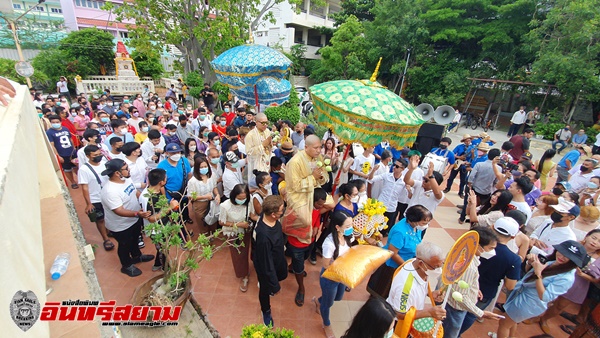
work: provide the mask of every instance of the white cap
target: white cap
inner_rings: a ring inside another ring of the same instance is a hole
[[[519,231],[519,225],[515,219],[508,217],[502,217],[497,220],[494,224],[494,229],[499,233],[506,236],[510,236],[513,237],[517,235]]]

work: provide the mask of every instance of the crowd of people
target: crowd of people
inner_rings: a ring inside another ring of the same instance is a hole
[[[144,223],[157,221],[148,192],[166,195],[173,210],[179,208],[186,223],[196,223],[203,233],[212,233],[219,227],[224,235],[239,237],[244,245],[230,252],[240,292],[247,292],[252,265],[256,271],[260,289],[258,297],[265,325],[274,324],[269,299],[281,290],[280,282],[292,273],[298,286],[294,301],[297,307],[305,306],[305,263],[322,264],[321,273],[355,244],[353,220],[370,197],[385,204],[388,229],[368,240],[366,245],[380,245],[394,253],[369,279],[368,290],[372,296],[356,316],[345,337],[388,337],[411,308],[417,309],[414,318],[432,318],[443,321],[444,337],[458,337],[477,320],[499,320],[497,337],[517,337],[517,324],[525,321],[536,322],[549,335],[548,319],[561,314],[575,323],[582,322],[600,294],[594,284],[600,281],[597,259],[600,252],[599,212],[596,205],[600,190],[600,155],[594,155],[585,142],[577,144],[556,163],[552,161],[572,135],[565,130],[557,135],[558,150],[549,149],[536,161],[529,150],[532,128],[518,129],[528,119],[515,120],[508,140],[499,145],[485,133],[474,136],[466,134],[451,151],[452,139],[444,137],[427,155],[407,148],[397,149],[385,141],[373,147],[341,144],[331,130],[318,138],[313,126],[287,121],[270,121],[264,113],[255,113],[241,101],[223,103],[223,112],[216,112],[214,92],[207,84],[197,107],[172,92],[165,99],[147,91],[132,97],[114,98],[109,91],[90,102],[84,95],[73,100],[62,92],[58,97],[33,95],[47,135],[72,189],[81,188],[85,202],[85,211],[102,236],[104,250],[113,250],[116,242],[122,273],[134,277],[143,273],[135,264],[154,260],[153,271],[163,268],[164,258],[142,253]],[[438,303],[443,297],[444,289],[428,290],[430,284],[441,276],[445,255],[438,246],[423,239],[436,210],[447,194],[456,192],[463,200],[457,222],[480,233],[478,250],[463,279],[470,285],[461,303],[453,299],[443,308]],[[322,319],[325,337],[335,337],[330,320],[330,308],[350,290],[342,284],[320,276],[321,296],[310,301]],[[578,315],[561,312],[572,303],[584,305]],[[208,225],[206,216],[217,207],[220,211],[218,219]],[[442,159],[445,167],[439,168],[427,158]],[[556,172],[558,178],[554,186],[547,185]],[[501,294],[506,293],[506,303],[496,302]],[[319,163],[327,158],[331,171]],[[195,235],[183,227],[183,237]],[[453,185],[457,175],[459,179],[458,190]]]

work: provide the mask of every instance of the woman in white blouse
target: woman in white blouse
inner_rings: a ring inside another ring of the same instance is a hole
[[[498,189],[492,194],[489,201],[477,208],[476,201],[476,195],[472,190],[468,200],[467,209],[471,223],[471,227],[476,225],[490,227],[495,223],[495,221],[504,216],[508,206],[512,200],[512,194],[506,190],[502,189]]]
[[[537,207],[533,209],[532,215],[530,219],[527,223],[524,230],[525,234],[529,235],[533,233],[534,230],[546,221],[550,219],[550,215],[556,210],[550,206],[558,204],[558,198],[554,195],[545,195],[539,197],[536,202]]]
[[[255,169],[253,173],[255,177],[258,189],[251,195],[251,202],[256,214],[259,215],[262,213],[262,204],[265,198],[269,195],[271,195],[272,179],[268,173],[259,171]]]
[[[240,279],[240,290],[245,293],[248,289],[249,277],[249,253],[251,234],[251,223],[257,221],[258,217],[255,213],[252,203],[250,203],[250,193],[247,185],[243,184],[236,184],[230,193],[229,199],[222,203],[220,207],[219,224],[222,226],[224,235],[230,237],[242,237],[236,241],[237,247],[230,246],[230,250],[233,266],[235,271],[236,277]]]
[[[192,213],[196,223],[200,228],[201,233],[206,233],[216,230],[211,228],[212,224],[205,224],[204,219],[209,210],[210,201],[215,200],[218,205],[220,202],[220,197],[217,189],[214,183],[215,182],[209,178],[213,175],[211,169],[206,157],[198,156],[194,162],[193,175],[188,182],[187,189],[188,200],[192,203]]]

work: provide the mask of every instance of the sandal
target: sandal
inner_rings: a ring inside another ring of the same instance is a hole
[[[302,307],[304,304],[304,293],[300,292],[297,292],[295,298],[295,304],[300,307]]]
[[[249,281],[248,277],[244,277],[240,286],[240,291],[246,293],[248,289],[248,281]]]
[[[571,335],[575,330],[575,326],[573,325],[560,325],[561,330],[562,330],[568,334]]]
[[[564,311],[560,313],[560,316],[568,320],[577,325],[579,325],[580,324],[578,320],[577,319],[577,315],[572,314],[565,311]]]
[[[541,322],[541,318],[539,317],[534,317],[522,321],[523,324],[528,325],[539,323]]]
[[[459,217],[458,222],[460,224],[464,224],[465,222],[463,219],[462,221]]]
[[[114,249],[114,244],[108,239],[103,242],[103,246],[106,251],[110,251]]]
[[[315,305],[315,310],[317,314],[320,314],[320,304],[317,298],[313,296],[312,301]]]
[[[324,331],[327,338],[336,338],[335,334],[331,326],[323,326]]]
[[[540,320],[539,325],[541,329],[545,334],[550,335],[550,329],[547,322],[542,320]]]
[[[72,183],[74,184],[71,184],[71,188],[74,189],[78,189],[79,187],[80,186],[76,183]]]

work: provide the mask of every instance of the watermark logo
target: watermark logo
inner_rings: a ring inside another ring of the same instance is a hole
[[[35,293],[30,290],[25,292],[18,290],[12,298],[10,305],[10,313],[13,320],[18,327],[25,332],[30,329],[39,318],[41,306]]]

